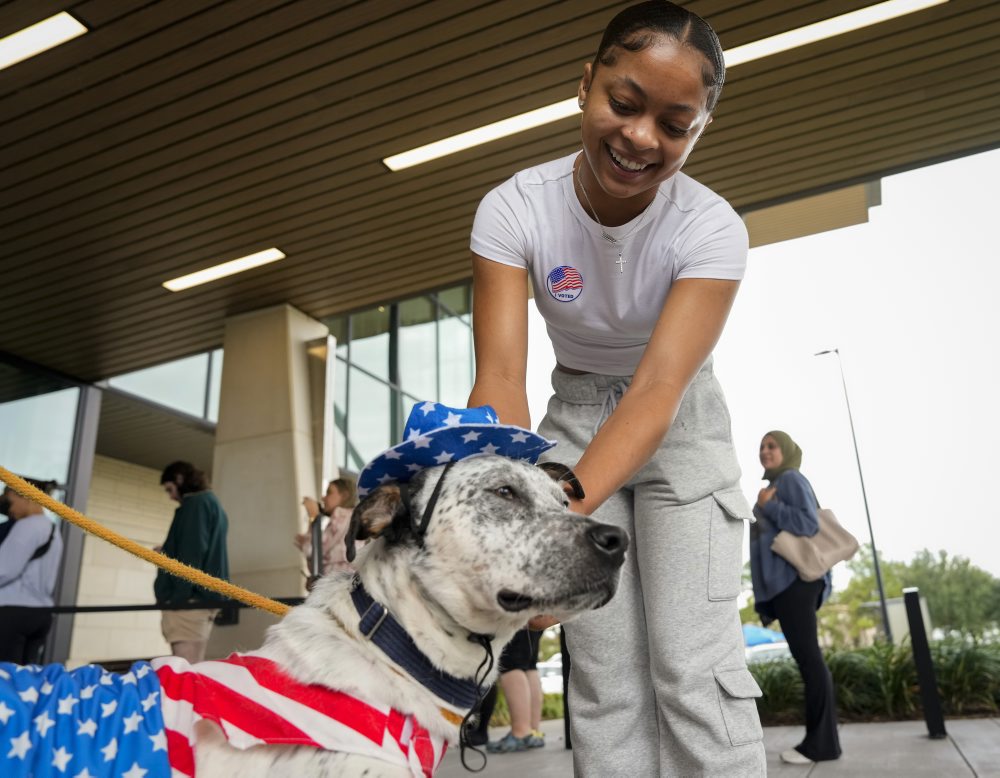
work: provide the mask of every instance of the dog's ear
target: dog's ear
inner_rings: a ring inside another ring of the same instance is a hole
[[[354,508],[348,530],[345,536],[346,557],[349,562],[353,562],[356,554],[355,541],[379,537],[399,519],[405,518],[400,514],[406,512],[400,484],[391,483],[377,487]]]
[[[550,477],[561,485],[566,483],[570,486],[573,497],[578,500],[582,500],[586,497],[582,485],[572,470],[567,466],[563,464],[555,462],[545,462],[538,465],[538,467],[547,473]]]

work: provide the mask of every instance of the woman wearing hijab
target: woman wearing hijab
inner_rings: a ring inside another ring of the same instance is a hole
[[[782,753],[782,760],[796,765],[838,759],[841,753],[832,678],[818,643],[816,612],[832,591],[830,571],[821,579],[809,582],[802,580],[793,566],[770,549],[776,534],[783,530],[799,536],[813,536],[818,531],[817,500],[809,482],[799,471],[803,452],[787,433],[773,430],[763,437],[760,447],[760,460],[768,486],[760,490],[754,512],[758,522],[751,526],[750,556],[755,608],[765,626],[777,619],[803,679],[805,695],[806,736],[799,745]]]

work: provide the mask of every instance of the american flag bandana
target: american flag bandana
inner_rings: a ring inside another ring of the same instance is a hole
[[[298,683],[267,658],[234,654],[226,659],[192,664],[175,656],[134,664],[128,674],[116,675],[90,665],[70,672],[61,666],[25,667],[0,663],[0,774],[5,778],[67,776],[74,778],[153,778],[195,775],[194,725],[204,717],[220,725],[231,746],[242,750],[263,744],[300,745],[365,755],[408,768],[413,776],[428,778],[440,764],[447,746],[443,738],[432,735],[411,717],[384,706],[375,706],[338,691]]]

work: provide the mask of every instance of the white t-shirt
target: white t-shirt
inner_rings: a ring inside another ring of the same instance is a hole
[[[741,219],[724,199],[680,171],[660,185],[652,204],[629,224],[603,229],[620,241],[616,246],[602,237],[602,227],[587,215],[574,192],[572,171],[577,153],[520,172],[487,194],[478,207],[471,238],[472,251],[485,259],[528,269],[535,292],[535,302],[546,323],[558,363],[566,367],[605,375],[633,375],[660,314],[673,280],[682,278],[743,279],[748,251],[747,231]],[[625,261],[622,273],[617,263],[620,248]]]

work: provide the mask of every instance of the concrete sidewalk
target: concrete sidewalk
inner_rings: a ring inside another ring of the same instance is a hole
[[[802,727],[766,727],[764,736],[769,775],[791,778],[823,778],[841,776],[872,778],[895,776],[938,778],[1000,778],[1000,718],[987,719],[951,719],[946,721],[947,739],[929,740],[924,721],[915,721],[842,725],[840,730],[843,755],[840,760],[807,766],[786,765],[779,760],[780,752],[795,745],[802,738]],[[521,778],[569,778],[572,774],[572,752],[564,748],[563,721],[543,721],[547,744],[544,748],[509,754],[491,754],[486,769],[476,775],[486,778],[505,776]],[[470,775],[460,763],[459,749],[449,749],[437,778],[459,778]],[[468,766],[476,769],[483,759],[470,751],[467,755]],[[493,738],[502,736],[507,730],[498,728],[490,733]],[[642,775],[627,778],[648,778]]]

